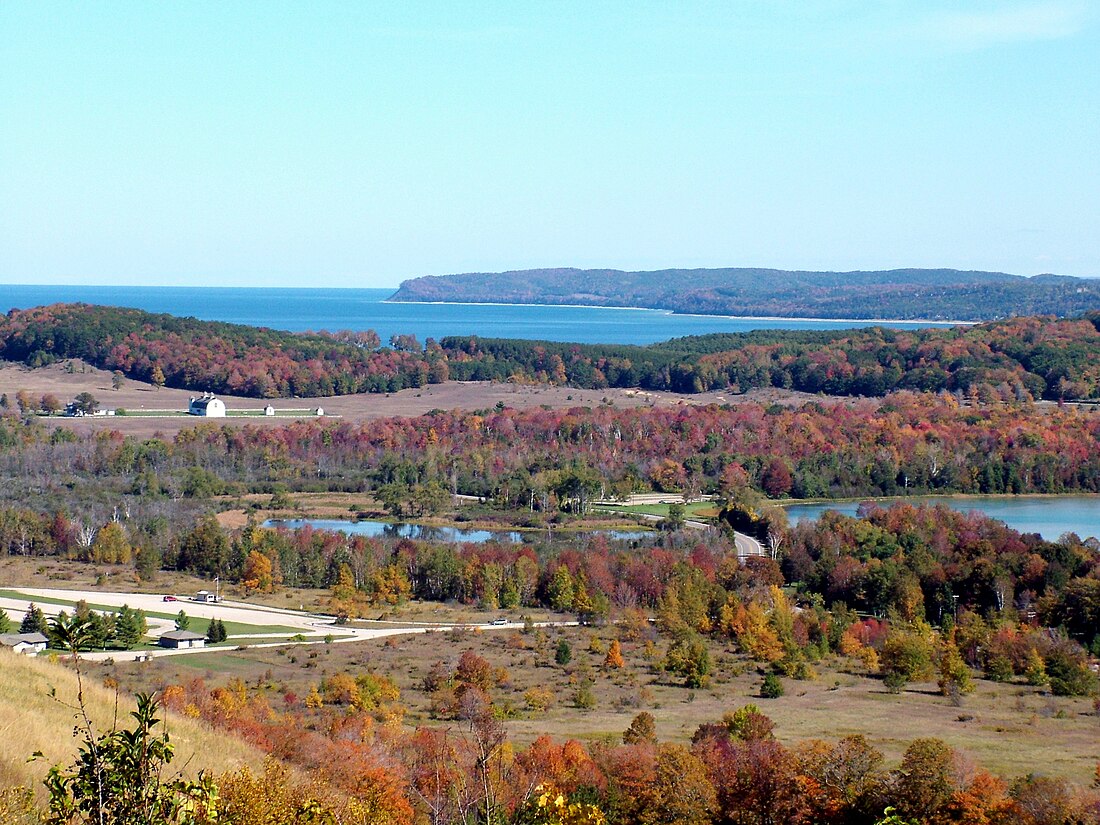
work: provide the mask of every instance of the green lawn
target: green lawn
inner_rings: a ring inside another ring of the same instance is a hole
[[[648,504],[646,505],[601,505],[592,509],[602,512],[624,514],[652,515],[667,518],[670,504]],[[698,516],[700,512],[712,512],[716,507],[715,502],[701,501],[684,505],[687,518],[707,518],[707,516]]]

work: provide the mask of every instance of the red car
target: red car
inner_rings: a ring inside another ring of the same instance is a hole
[[[178,601],[177,597],[170,595],[166,595],[162,598],[164,602],[173,602]]]

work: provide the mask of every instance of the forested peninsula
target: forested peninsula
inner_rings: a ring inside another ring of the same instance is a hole
[[[1049,275],[1026,277],[997,272],[924,269],[843,272],[797,271],[754,268],[676,269],[642,272],[601,269],[558,268],[421,277],[404,281],[390,301],[501,303],[653,308],[683,313],[743,316],[827,319],[916,319],[986,321],[1020,315],[1050,314],[1064,316],[1100,308],[1100,280]]]
[[[586,388],[633,388],[691,393],[722,389],[737,393],[764,386],[843,396],[880,396],[896,390],[945,391],[1016,400],[1067,400],[1100,398],[1100,311],[1074,318],[1022,317],[968,327],[900,331],[886,328],[824,331],[761,330],[748,333],[687,337],[647,346],[563,343],[461,336],[420,343],[411,335],[395,335],[387,348],[372,331],[301,334],[79,303],[10,311],[0,319],[0,358],[36,367],[72,358],[156,385],[257,397],[309,397],[392,391],[455,380],[487,380],[564,385]]]

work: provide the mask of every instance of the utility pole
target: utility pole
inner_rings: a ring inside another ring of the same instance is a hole
[[[216,591],[215,598],[215,602],[220,602],[220,576],[215,576]]]

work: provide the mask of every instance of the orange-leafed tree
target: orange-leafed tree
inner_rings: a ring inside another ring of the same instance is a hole
[[[246,590],[258,590],[264,592],[270,592],[274,589],[273,572],[273,566],[271,560],[258,550],[251,550],[246,558],[242,575],[242,584]]]
[[[605,655],[603,664],[606,669],[619,669],[624,667],[625,663],[620,642],[616,639],[611,641]]]

